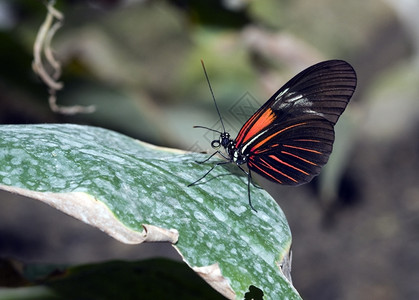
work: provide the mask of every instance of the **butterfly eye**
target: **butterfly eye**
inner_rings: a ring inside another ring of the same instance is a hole
[[[220,146],[221,145],[219,140],[213,140],[211,143],[211,147],[215,149],[219,148]]]

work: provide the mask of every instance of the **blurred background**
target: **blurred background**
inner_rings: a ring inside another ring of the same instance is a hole
[[[204,60],[221,111],[230,132],[234,135],[248,117],[291,77],[310,65],[326,59],[344,59],[353,65],[358,75],[358,87],[346,111],[336,127],[337,136],[332,157],[319,178],[302,187],[267,187],[285,212],[293,234],[293,283],[304,299],[419,299],[419,17],[419,2],[406,0],[303,1],[271,0],[164,1],[126,0],[56,1],[56,7],[65,16],[63,27],[57,31],[52,41],[56,57],[61,62],[63,89],[57,92],[58,105],[95,105],[96,112],[67,115],[53,113],[48,104],[48,89],[32,70],[33,48],[37,33],[46,16],[45,1],[0,1],[0,124],[75,123],[104,127],[158,145],[198,151],[209,150],[209,136],[192,125],[216,126],[218,119],[199,59]],[[103,233],[34,200],[0,192],[0,257],[17,259],[27,262],[81,263],[118,259],[136,259],[160,256],[181,259],[169,244],[123,245]]]

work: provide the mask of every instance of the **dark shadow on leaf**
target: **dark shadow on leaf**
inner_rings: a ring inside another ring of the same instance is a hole
[[[245,293],[244,300],[262,300],[264,295],[263,291],[260,289],[252,285],[250,286],[249,287],[249,292]]]

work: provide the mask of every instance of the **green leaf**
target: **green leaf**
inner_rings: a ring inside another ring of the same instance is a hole
[[[6,125],[0,127],[0,188],[40,200],[106,232],[123,243],[138,243],[146,241],[167,241],[172,243],[188,265],[211,285],[228,298],[242,299],[251,284],[262,290],[266,299],[300,299],[298,293],[283,274],[280,267],[287,259],[291,243],[291,234],[285,216],[274,200],[264,190],[252,188],[252,202],[258,212],[251,210],[248,204],[246,177],[231,175],[231,171],[222,167],[217,167],[198,185],[186,187],[201,176],[215,163],[197,164],[195,160],[205,160],[206,155],[156,147],[108,130],[88,126],[47,124],[43,125]]]

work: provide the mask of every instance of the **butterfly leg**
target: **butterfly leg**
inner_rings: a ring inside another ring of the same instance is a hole
[[[189,184],[188,187],[192,186],[196,184],[208,175],[216,166],[230,163],[230,161],[221,161],[223,162],[219,162],[215,164],[201,177],[197,180],[192,183]]]
[[[245,171],[240,165],[237,165],[243,173],[245,173],[248,177],[250,176],[250,179],[251,177],[249,174],[250,174],[250,169],[249,172]],[[259,189],[263,189],[262,187],[258,185],[251,179],[251,181],[251,182],[254,187]]]
[[[253,207],[253,206],[251,202],[250,187],[250,183],[251,183],[256,187],[262,189],[261,187],[256,186],[253,182],[250,169],[249,170],[248,172],[245,170],[239,165],[237,165],[240,169],[242,171],[247,175],[248,179],[247,187],[248,189],[248,198],[250,207],[256,212],[258,211]]]
[[[208,161],[214,156],[218,153],[222,153],[219,151],[217,151],[213,153],[208,157],[204,160],[202,161],[195,161],[195,162],[200,164],[203,163],[207,162]]]

